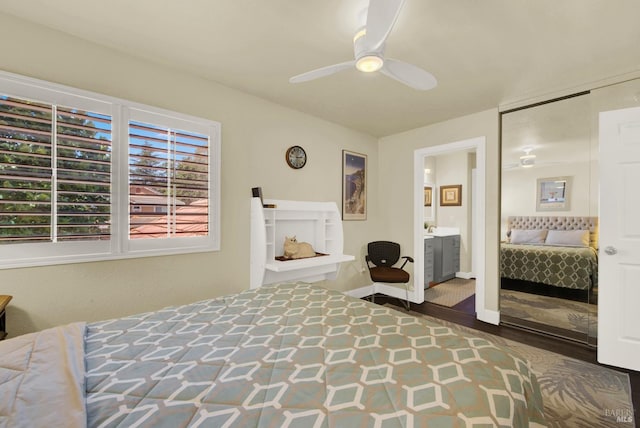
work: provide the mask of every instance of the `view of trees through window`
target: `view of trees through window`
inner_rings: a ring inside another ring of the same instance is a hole
[[[129,124],[129,174],[130,196],[130,238],[159,238],[177,236],[194,236],[207,235],[208,230],[209,156],[209,140],[208,136],[131,120]]]
[[[0,243],[109,239],[111,218],[111,117],[92,112],[34,102],[0,95]]]

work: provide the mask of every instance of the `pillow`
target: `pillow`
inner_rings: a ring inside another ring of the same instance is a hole
[[[545,241],[546,245],[564,246],[585,247],[589,246],[589,230],[549,230],[548,234]]]
[[[547,230],[531,230],[511,229],[511,244],[544,244],[547,234]]]

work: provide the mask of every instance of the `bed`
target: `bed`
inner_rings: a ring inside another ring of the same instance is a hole
[[[511,238],[511,242],[501,242],[500,269],[502,278],[532,282],[566,289],[585,290],[592,290],[597,287],[598,271],[597,246],[598,230],[598,217],[514,217],[507,218],[507,235]],[[513,240],[516,233],[520,235],[521,239]]]
[[[122,318],[89,324],[80,323],[19,337],[0,343],[0,402],[0,426],[85,426],[98,427],[163,426],[269,427],[444,426],[544,426],[542,399],[529,363],[507,350],[488,342],[395,310],[309,284],[295,283],[266,286],[234,295]]]

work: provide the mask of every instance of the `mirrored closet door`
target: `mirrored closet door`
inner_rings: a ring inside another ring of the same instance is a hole
[[[501,140],[502,144],[500,272],[501,276],[500,311],[503,322],[590,344],[597,344],[598,246],[598,138],[592,131],[592,112],[589,92],[558,100],[502,113]]]

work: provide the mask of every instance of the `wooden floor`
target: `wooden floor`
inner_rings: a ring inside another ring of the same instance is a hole
[[[476,329],[509,339],[591,363],[597,364],[597,357],[595,348],[578,343],[553,337],[511,326],[500,325],[498,326],[480,321],[475,318],[474,295],[452,308],[426,302],[419,304],[411,304],[411,310],[468,327]],[[634,413],[640,417],[640,372],[610,367],[616,370],[628,373],[630,378]],[[396,299],[381,295],[375,295],[375,303],[381,304],[387,303],[402,307],[402,303]]]

